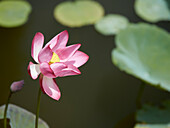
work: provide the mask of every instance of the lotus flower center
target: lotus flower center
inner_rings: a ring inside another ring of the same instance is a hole
[[[49,63],[50,64],[57,63],[55,62],[60,62],[59,56],[55,53],[53,51],[53,55]]]

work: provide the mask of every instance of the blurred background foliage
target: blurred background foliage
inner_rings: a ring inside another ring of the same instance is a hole
[[[68,44],[78,43],[82,44],[81,50],[87,53],[91,57],[86,65],[80,68],[82,75],[73,77],[59,78],[56,79],[62,93],[62,97],[60,101],[55,101],[44,95],[42,96],[40,113],[40,117],[47,122],[51,128],[80,128],[101,128],[106,127],[125,128],[168,128],[170,123],[169,106],[169,101],[164,102],[161,108],[156,106],[161,106],[162,101],[170,98],[170,83],[169,79],[170,51],[170,22],[170,2],[167,0],[103,0],[77,0],[73,1],[53,0],[48,1],[46,0],[2,0],[0,3],[0,26],[1,58],[1,68],[0,105],[3,105],[7,99],[10,84],[15,80],[25,79],[25,86],[21,92],[12,97],[12,103],[22,107],[35,114],[36,98],[39,84],[38,80],[34,81],[30,78],[27,72],[27,66],[30,59],[31,43],[36,32],[42,32],[45,36],[46,43],[56,34],[66,29],[69,33],[70,38]],[[136,112],[136,99],[141,82],[141,80],[153,86],[146,86],[142,99],[142,103],[152,102],[155,105],[149,105],[145,104]],[[12,110],[20,111],[20,108],[11,107]],[[119,71],[120,69],[126,72]],[[135,125],[136,121],[139,124]]]

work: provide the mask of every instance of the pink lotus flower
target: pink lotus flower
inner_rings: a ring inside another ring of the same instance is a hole
[[[89,56],[82,52],[77,50],[80,48],[81,44],[77,44],[71,45],[66,47],[67,42],[69,37],[67,31],[65,30],[57,35],[46,44],[44,48],[43,49],[44,38],[43,34],[38,32],[35,36],[32,42],[31,53],[32,58],[39,64],[34,64],[30,61],[28,68],[28,72],[33,79],[37,79],[38,75],[41,74],[40,77],[40,86],[43,92],[45,93],[52,98],[56,100],[59,100],[61,95],[59,88],[56,83],[54,78],[58,77],[62,77],[72,75],[77,75],[81,74],[81,73],[78,68],[79,67],[86,63],[89,57]]]

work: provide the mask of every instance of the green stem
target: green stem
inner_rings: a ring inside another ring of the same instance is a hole
[[[42,92],[40,87],[39,90],[37,100],[37,106],[36,115],[35,124],[35,128],[38,128],[38,124],[39,114],[40,104],[41,92]]]
[[[7,128],[7,116],[6,118],[8,106],[12,93],[11,91],[10,91],[6,104],[4,112],[4,128]]]
[[[139,109],[141,108],[141,100],[144,90],[145,86],[145,82],[142,82],[140,86],[136,100],[136,104],[138,110]]]

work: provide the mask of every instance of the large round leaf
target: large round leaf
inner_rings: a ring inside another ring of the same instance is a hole
[[[169,91],[170,91],[170,34],[163,30],[153,25],[146,24],[142,23],[139,24],[129,25],[126,29],[122,30],[117,36],[116,38],[116,42],[117,48],[112,51],[112,59],[115,65],[119,67],[122,70],[155,86],[160,87]]]
[[[15,105],[11,104],[9,104],[7,114],[7,118],[11,119],[10,120],[10,122],[11,128],[34,128],[35,126],[35,115],[24,109]],[[41,119],[39,119],[39,128],[49,128],[49,126]],[[4,105],[0,107],[0,118],[3,118],[4,113],[5,105]]]
[[[170,20],[170,11],[168,7],[167,2],[164,0],[136,0],[135,5],[135,10],[138,15],[145,20],[151,22],[157,22],[161,20]]]
[[[127,18],[123,16],[116,14],[109,14],[105,16],[101,19],[95,24],[95,29],[100,33],[104,35],[112,35],[116,34],[121,30],[126,28],[128,24],[129,23]]]
[[[29,14],[31,11],[31,6],[28,2],[20,0],[21,1],[1,1],[0,4],[0,26],[5,27],[16,27],[22,25],[27,21]]]
[[[70,1],[66,1],[68,2],[64,2],[56,6],[55,10],[54,11],[54,15],[57,21],[64,25],[71,27],[80,27],[86,25],[93,24],[101,18],[104,14],[104,10],[102,6],[97,2],[93,1],[76,1],[72,2]]]

